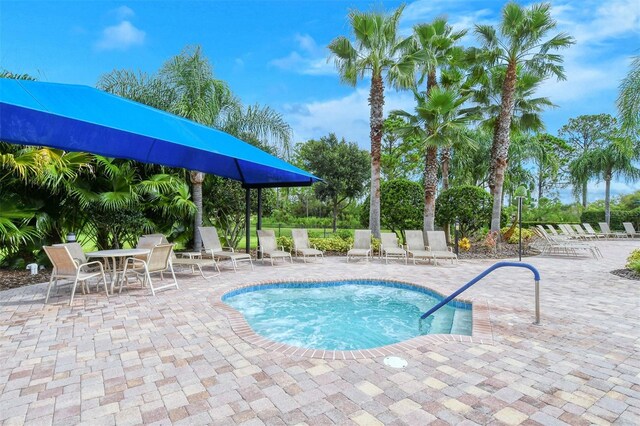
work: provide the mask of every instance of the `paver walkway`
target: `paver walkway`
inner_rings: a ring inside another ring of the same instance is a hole
[[[640,241],[597,242],[605,256],[604,260],[539,257],[526,259],[542,273],[542,327],[533,326],[533,282],[529,270],[498,270],[470,290],[468,297],[488,299],[494,344],[446,342],[397,353],[409,362],[406,369],[398,370],[385,366],[380,358],[352,360],[328,360],[294,357],[253,346],[234,334],[225,315],[213,307],[213,293],[220,287],[277,279],[393,278],[425,285],[442,292],[450,292],[487,267],[490,261],[462,261],[458,267],[370,263],[346,264],[344,258],[327,258],[325,262],[272,267],[257,264],[255,271],[226,272],[207,282],[189,275],[179,275],[181,289],[161,292],[154,299],[139,289],[106,299],[103,294],[79,295],[71,310],[65,290],[47,306],[43,304],[46,285],[36,285],[0,292],[0,424],[168,424],[358,424],[362,425],[393,424],[640,424],[640,283],[610,275],[609,270],[621,268],[629,251],[640,246]]]

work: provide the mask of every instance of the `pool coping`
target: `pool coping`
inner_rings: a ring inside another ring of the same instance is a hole
[[[450,342],[484,344],[493,344],[493,334],[490,319],[490,309],[487,300],[475,298],[464,299],[458,298],[453,300],[471,304],[472,310],[472,335],[434,334],[418,336],[405,341],[374,348],[355,350],[333,350],[313,349],[294,346],[271,340],[258,334],[254,331],[241,313],[221,300],[224,295],[243,288],[277,284],[285,282],[285,280],[270,280],[217,289],[212,296],[213,300],[213,306],[222,312],[227,318],[234,333],[248,343],[269,351],[277,352],[287,355],[331,360],[366,359],[377,358],[428,347],[432,345]],[[446,297],[443,293],[432,287],[406,281],[390,279],[384,280],[422,289],[426,289],[438,294],[442,297]],[[310,284],[323,282],[328,280],[294,280],[298,283]],[[358,280],[373,281],[367,278],[340,279],[339,281]]]

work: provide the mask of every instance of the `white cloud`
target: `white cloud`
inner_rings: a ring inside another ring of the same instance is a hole
[[[288,71],[306,75],[332,75],[337,74],[332,62],[327,62],[327,58],[329,54],[327,49],[318,45],[314,39],[309,34],[294,34],[294,40],[297,45],[297,49],[290,52],[287,56],[271,60],[269,65]]]
[[[116,25],[107,27],[102,32],[101,38],[97,42],[95,47],[99,50],[125,50],[133,46],[144,44],[146,33],[143,31],[137,28],[130,22],[125,20]]]
[[[130,18],[134,16],[135,12],[130,8],[126,6],[120,6],[112,11],[114,15],[115,15],[117,20],[122,21]]]

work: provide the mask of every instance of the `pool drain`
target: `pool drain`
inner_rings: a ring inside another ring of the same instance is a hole
[[[400,369],[405,368],[408,364],[408,362],[404,359],[399,357],[393,356],[388,357],[384,358],[384,364],[393,368]]]

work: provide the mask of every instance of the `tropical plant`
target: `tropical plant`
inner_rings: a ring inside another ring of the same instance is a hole
[[[560,79],[565,78],[562,62],[562,56],[553,52],[567,47],[574,43],[571,37],[563,33],[547,38],[548,33],[556,27],[556,23],[551,16],[551,5],[546,3],[534,4],[528,8],[524,8],[518,4],[511,2],[504,6],[498,30],[492,25],[475,25],[475,32],[483,46],[479,56],[489,68],[503,67],[505,75],[502,83],[500,109],[495,122],[489,184],[493,198],[493,209],[491,227],[492,232],[499,231],[504,177],[508,162],[511,126],[516,97],[519,69],[526,74],[543,79],[553,75]]]
[[[539,134],[531,139],[531,143],[527,143],[527,147],[529,152],[529,157],[533,162],[536,170],[537,198],[540,201],[544,196],[545,191],[549,191],[558,186],[558,180],[569,161],[573,149],[563,140],[548,134]]]
[[[407,125],[406,121],[400,117],[390,115],[384,122],[384,135],[382,140],[381,161],[381,174],[383,179],[387,181],[398,179],[412,179],[423,174],[424,166],[422,159],[424,150],[419,139],[414,137],[401,137],[401,129]]]
[[[371,80],[369,100],[370,108],[371,170],[370,213],[369,226],[375,238],[380,238],[380,177],[381,141],[383,133],[384,79],[398,87],[410,87],[413,82],[413,63],[403,58],[401,54],[411,40],[410,38],[402,39],[398,38],[398,25],[404,6],[401,6],[391,14],[376,12],[362,12],[354,10],[348,16],[351,29],[355,38],[354,43],[343,36],[336,37],[328,46],[343,83],[353,86],[367,74],[371,74]]]
[[[622,81],[619,87],[620,93],[617,102],[618,111],[623,131],[631,135],[640,133],[640,56],[635,56],[632,60],[630,69],[627,75]]]
[[[492,200],[490,195],[484,190],[475,186],[460,186],[456,187],[452,187],[440,194],[436,202],[436,220],[439,225],[453,223],[458,220],[461,236],[469,237],[473,233],[484,227],[489,225],[491,217],[491,208]]]

